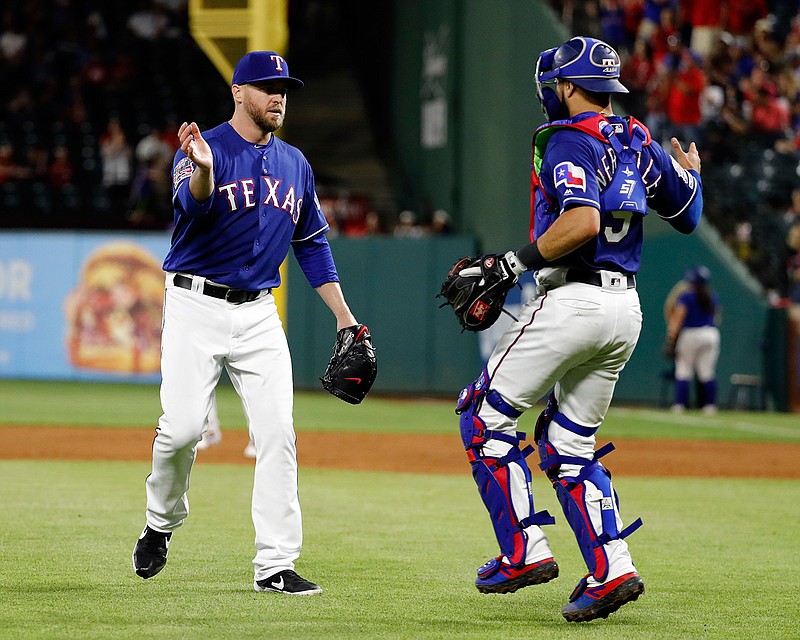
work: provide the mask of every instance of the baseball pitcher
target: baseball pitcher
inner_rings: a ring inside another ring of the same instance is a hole
[[[144,579],[156,575],[166,564],[169,541],[190,512],[187,494],[190,473],[223,366],[241,398],[256,453],[252,506],[256,551],[254,561],[254,590],[305,596],[321,592],[321,588],[293,571],[302,545],[301,513],[298,499],[291,360],[286,339],[271,290],[280,285],[279,267],[291,248],[308,281],[335,315],[338,330],[329,391],[346,393],[348,402],[361,402],[375,378],[376,366],[369,330],[358,323],[346,303],[326,236],[328,226],[317,199],[313,172],[302,152],[273,135],[284,123],[288,92],[304,85],[290,74],[286,60],[272,50],[247,53],[236,65],[232,79],[233,117],[216,127],[202,133],[195,122],[182,124],[178,132],[180,146],[173,163],[173,198],[175,226],[170,249],[165,259],[166,283],[162,338],[162,411],[153,445],[152,470],[146,481],[146,526],[132,553],[135,572]],[[359,382],[341,378],[342,369]]]

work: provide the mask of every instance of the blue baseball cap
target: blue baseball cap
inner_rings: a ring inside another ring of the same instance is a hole
[[[711,272],[705,265],[697,265],[687,270],[684,276],[684,280],[694,285],[708,284],[711,279]]]
[[[285,59],[274,51],[254,51],[248,53],[240,59],[234,70],[232,81],[232,85],[238,85],[271,80],[284,80],[290,88],[300,88],[305,84],[300,80],[290,76],[288,65]]]

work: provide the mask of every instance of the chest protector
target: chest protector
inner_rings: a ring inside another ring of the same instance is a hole
[[[631,133],[631,143],[627,146],[622,144],[616,134],[612,125],[607,122],[601,126],[600,131],[606,138],[616,154],[617,158],[617,165],[616,170],[611,181],[600,194],[601,212],[630,211],[643,215],[647,215],[646,187],[637,165],[637,159],[647,135],[639,127],[633,126]]]
[[[547,145],[552,135],[560,129],[574,129],[587,134],[611,146],[617,158],[615,171],[611,180],[600,193],[601,216],[623,211],[639,214],[643,216],[647,214],[647,198],[646,187],[637,163],[638,157],[643,147],[650,144],[651,138],[645,126],[631,117],[629,123],[631,141],[627,146],[619,140],[615,128],[604,116],[598,115],[576,122],[566,120],[545,124],[534,132],[531,183],[531,239],[534,237],[535,203],[535,194],[538,188],[541,194],[549,201],[549,196],[543,191],[538,177]]]

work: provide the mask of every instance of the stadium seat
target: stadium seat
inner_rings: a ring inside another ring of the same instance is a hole
[[[747,409],[752,410],[762,410],[764,405],[762,378],[760,376],[747,374],[736,373],[731,375],[730,380],[731,387],[728,404],[730,409],[735,410]]]

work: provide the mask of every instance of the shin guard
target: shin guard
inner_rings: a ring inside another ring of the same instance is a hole
[[[583,427],[570,421],[555,410],[543,428],[538,444],[541,461],[540,465],[552,482],[564,514],[574,533],[581,553],[591,575],[601,583],[608,576],[609,562],[604,545],[611,541],[625,538],[641,526],[642,522],[640,518],[621,531],[617,523],[620,522],[618,498],[612,486],[610,473],[598,460],[615,449],[611,442],[597,450],[591,459],[560,455],[549,441],[547,433],[550,422],[554,419],[560,426],[585,436],[597,428]],[[562,464],[576,465],[583,468],[573,477],[559,475]]]
[[[530,446],[520,450],[519,443],[526,438],[524,433],[506,434],[487,429],[485,423],[476,413],[484,399],[498,411],[512,418],[517,418],[521,413],[503,400],[497,392],[488,390],[488,374],[485,369],[478,379],[461,392],[456,410],[460,415],[460,426],[461,436],[479,493],[489,513],[501,552],[514,567],[525,563],[527,547],[527,536],[524,529],[533,524],[540,525],[551,524],[555,521],[546,510],[535,514],[530,488],[531,474],[525,458],[535,450]],[[510,450],[504,457],[493,457],[484,455],[483,446],[490,438],[510,444]],[[512,488],[516,484],[518,490],[524,491],[527,499],[527,513],[520,517],[514,506]]]

